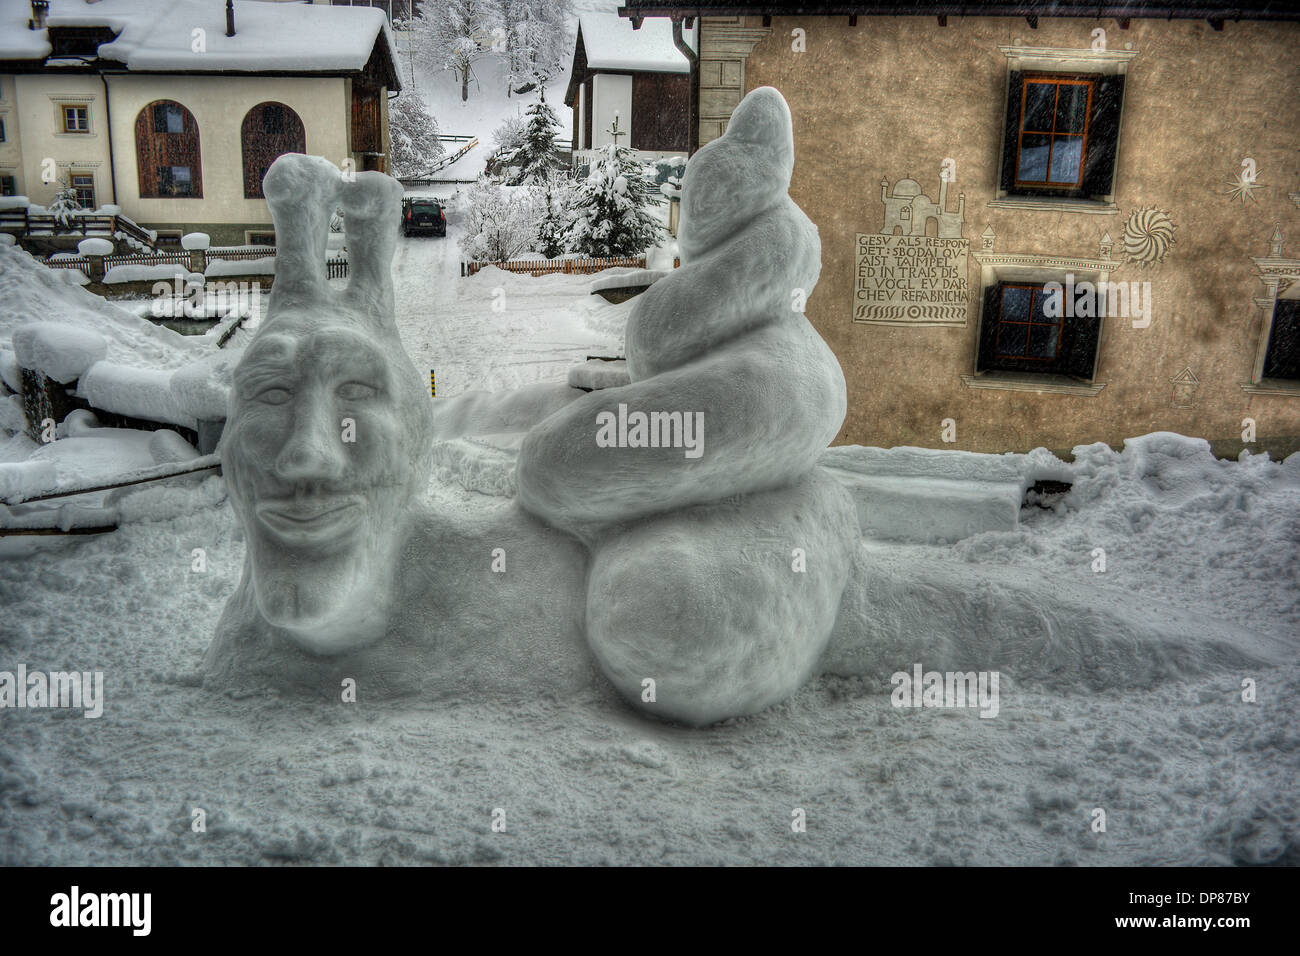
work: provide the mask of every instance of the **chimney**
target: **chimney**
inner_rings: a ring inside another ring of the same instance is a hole
[[[235,36],[234,11],[233,4],[233,0],[226,0],[226,36],[231,37]]]
[[[44,29],[46,25],[46,18],[49,8],[49,0],[31,0],[31,6],[32,16],[28,23],[29,30],[35,30]]]

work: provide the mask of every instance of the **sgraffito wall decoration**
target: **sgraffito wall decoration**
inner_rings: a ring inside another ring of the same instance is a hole
[[[959,193],[956,211],[949,211],[947,193],[951,178],[941,169],[938,201],[930,199],[916,180],[900,179],[890,193],[888,179],[881,179],[881,203],[886,207],[882,226],[878,234],[857,234],[855,238],[855,277],[853,321],[867,324],[964,327],[967,323],[969,296],[968,274],[969,240],[963,238],[965,195]],[[934,235],[927,235],[932,223]]]
[[[1147,265],[1163,263],[1175,241],[1174,237],[1175,223],[1169,213],[1152,207],[1144,207],[1131,213],[1124,226],[1121,238],[1121,248],[1126,261]]]

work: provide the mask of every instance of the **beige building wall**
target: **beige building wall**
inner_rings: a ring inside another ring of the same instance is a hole
[[[99,76],[30,75],[0,76],[0,115],[5,116],[6,142],[0,144],[0,174],[15,176],[17,191],[38,204],[48,204],[71,171],[93,175],[98,205],[116,202],[127,216],[148,227],[216,230],[222,242],[242,242],[244,231],[272,225],[265,200],[243,198],[241,124],[249,108],[269,100],[284,103],[296,111],[304,123],[307,152],[322,155],[339,165],[350,158],[357,170],[364,168],[360,157],[350,152],[350,82],[347,78],[109,75],[107,99]],[[191,199],[141,198],[140,194],[134,126],[140,109],[160,98],[179,102],[192,112],[199,126],[204,197]],[[62,133],[61,106],[66,103],[88,107],[89,133]],[[56,181],[45,183],[46,161],[53,159]],[[116,196],[110,161],[110,134],[116,170]],[[380,107],[386,136],[386,103]]]
[[[848,380],[849,412],[838,442],[1005,451],[1045,446],[1055,450],[1165,430],[1217,440],[1222,454],[1241,448],[1242,420],[1255,419],[1259,441],[1248,448],[1294,451],[1300,431],[1300,394],[1250,391],[1267,313],[1253,300],[1266,292],[1252,258],[1267,256],[1275,222],[1284,236],[1280,258],[1300,259],[1300,209],[1290,196],[1300,184],[1300,24],[1228,22],[1220,33],[1203,21],[1132,20],[1127,31],[1113,21],[1040,18],[1036,31],[1022,18],[949,18],[945,28],[933,17],[861,17],[853,28],[844,17],[772,18],[769,30],[750,18],[706,19],[702,45],[701,142],[721,133],[732,102],[759,85],[779,88],[793,111],[797,159],[790,194],[819,227],[823,252],[822,278],[808,302],[807,315],[838,356]],[[1121,235],[1128,216],[1146,206],[1173,217],[1173,245],[1162,264],[1125,263],[1110,274],[1111,281],[1151,282],[1152,318],[1147,329],[1110,316],[1103,323],[1095,382],[1105,386],[1092,395],[969,387],[962,379],[974,373],[980,313],[981,237],[991,226],[997,252],[1102,260],[1101,239],[1107,232],[1121,261]],[[1104,214],[990,207],[998,186],[1008,69],[1004,45],[1089,50],[1096,27],[1105,29],[1109,50],[1129,52],[1113,208]],[[947,208],[965,194],[964,236],[970,240],[968,321],[964,327],[896,327],[853,322],[855,233],[879,233],[884,217],[880,180],[914,179],[933,199],[945,158],[956,163]],[[1255,160],[1260,189],[1243,201],[1227,194],[1246,157]],[[943,419],[956,421],[956,443],[941,441]],[[1300,296],[1300,282],[1281,281],[1283,296]],[[804,52],[794,50],[797,28],[804,31]]]
[[[21,124],[16,104],[16,97],[14,77],[0,75],[0,118],[3,122],[5,138],[0,144],[0,175],[13,177],[15,181],[16,193],[22,195],[25,187],[25,179],[21,166],[21,150],[20,146]]]
[[[124,213],[139,222],[149,224],[271,224],[271,219],[265,199],[244,199],[241,130],[242,120],[251,107],[266,101],[281,102],[295,110],[305,126],[306,153],[321,155],[338,165],[353,157],[349,150],[350,105],[346,78],[194,76],[124,76],[110,78],[118,179],[118,202]],[[140,198],[134,129],[139,110],[158,99],[174,100],[192,111],[199,128],[203,184],[203,199]]]
[[[61,183],[66,181],[70,171],[93,175],[97,204],[111,203],[111,174],[109,162],[109,134],[103,85],[97,76],[17,75],[5,78],[14,91],[13,116],[17,118],[19,163],[18,190],[33,202],[45,205],[53,200]],[[89,125],[88,133],[63,133],[62,108],[64,104],[86,106]],[[50,169],[47,160],[53,160],[53,179],[46,174]]]

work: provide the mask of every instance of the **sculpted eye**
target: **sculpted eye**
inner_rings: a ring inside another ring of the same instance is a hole
[[[370,398],[376,395],[378,390],[372,386],[356,381],[343,384],[336,390],[339,397],[349,400],[361,400]]]
[[[287,389],[276,387],[271,387],[260,392],[255,396],[255,400],[264,403],[274,405],[280,405],[288,402],[291,396],[291,392]]]

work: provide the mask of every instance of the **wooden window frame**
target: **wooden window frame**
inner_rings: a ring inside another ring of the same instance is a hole
[[[1028,209],[1091,214],[1116,214],[1121,156],[1124,150],[1125,104],[1129,66],[1138,50],[1101,50],[1003,45],[998,47],[1007,60],[1006,83],[1001,94],[1001,129],[996,192],[988,207],[998,209]],[[1090,80],[1094,83],[1087,118],[1087,140],[1082,176],[1077,188],[1060,188],[1050,185],[1017,184],[1025,78],[1041,79],[1047,77],[1060,81]]]
[[[62,120],[62,133],[76,135],[86,135],[90,133],[90,110],[88,104],[60,103],[60,113]],[[70,128],[68,124],[69,111],[77,111],[83,115],[84,121],[84,128]]]
[[[203,199],[202,145],[200,128],[194,115],[185,105],[176,101],[163,99],[151,101],[143,106],[137,114],[134,128],[136,152],[139,194],[141,199]],[[166,177],[161,171],[187,167],[190,172],[190,191],[186,194],[165,193],[161,187]],[[181,112],[183,129],[178,133],[170,133],[156,129],[159,107],[177,107]]]
[[[68,186],[78,193],[78,201],[82,208],[90,210],[97,208],[97,202],[95,180],[93,172],[81,170],[69,170],[68,177]],[[79,178],[89,179],[90,204],[82,202],[81,191],[74,180]]]
[[[1097,77],[1084,74],[1059,74],[1035,72],[1024,74],[1021,92],[1018,129],[1012,180],[1015,190],[1025,189],[1078,190],[1082,188],[1087,161],[1092,109]],[[1078,165],[1078,175],[1073,183],[1025,180],[1019,178],[1021,149],[1025,135],[1044,135],[1049,137],[1049,148],[1047,166],[1048,176],[1051,176],[1051,155],[1058,137],[1079,135],[1070,133],[1058,134],[1055,129],[1060,86],[1084,86],[1088,89],[1085,103],[1081,150]],[[1053,104],[1052,131],[1024,129],[1025,115],[1029,86],[1034,85],[1052,85],[1056,87],[1056,97]]]
[[[240,150],[243,184],[243,195],[245,199],[264,199],[262,180],[271,163],[262,166],[258,161],[261,157],[254,156],[251,148],[255,143],[276,140],[275,153],[270,162],[287,153],[306,153],[306,127],[299,113],[290,106],[280,101],[265,101],[255,105],[248,110],[241,121],[240,138]],[[281,117],[282,133],[270,133],[265,130],[265,119],[269,108],[278,108]]]
[[[1057,318],[1055,322],[1043,321],[1036,321],[1033,312],[1034,293],[1043,293],[1046,285],[1021,282],[999,282],[999,313],[996,320],[998,328],[994,338],[994,358],[1019,361],[1049,362],[1054,363],[1059,361],[1061,344],[1064,331],[1064,315]],[[1031,290],[1031,311],[1027,321],[1011,320],[1001,318],[1003,300],[1007,290],[1015,288]],[[1027,355],[1030,338],[1028,330],[1036,326],[1056,328],[1056,346],[1052,357]],[[1026,354],[1015,355],[1000,351],[1000,341],[1003,325],[1024,325],[1027,329],[1025,342]]]
[[[10,196],[17,195],[17,185],[16,176],[11,174],[0,174],[0,196]],[[6,184],[10,191],[5,192]]]
[[[1051,359],[1031,356],[1008,356],[997,351],[1002,319],[1002,296],[1007,288],[1026,288],[1042,292],[1048,281],[1001,278],[984,288],[982,313],[977,340],[975,372],[977,376],[989,373],[1012,376],[1062,378],[1086,382],[1094,381],[1100,354],[1100,341],[1103,317],[1058,317],[1055,355]],[[1050,321],[1034,322],[1024,323],[1009,322],[1004,324],[1051,325]],[[1089,366],[1086,371],[1079,366],[1085,359]]]

